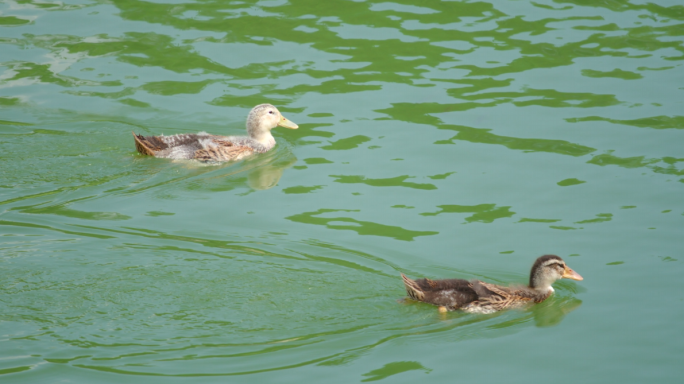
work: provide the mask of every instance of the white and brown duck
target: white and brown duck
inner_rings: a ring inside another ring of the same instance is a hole
[[[205,132],[194,134],[180,134],[169,136],[144,136],[133,133],[137,151],[143,154],[161,158],[180,159],[193,159],[203,161],[216,162],[238,160],[255,153],[263,153],[272,149],[276,143],[271,133],[272,129],[278,126],[297,130],[298,125],[287,119],[272,104],[260,104],[253,108],[248,115],[246,126],[248,136],[224,136],[212,135]]]
[[[552,284],[556,281],[563,278],[578,280],[583,280],[582,276],[570,268],[566,264],[560,257],[553,255],[545,255],[538,258],[531,267],[529,286],[516,286],[506,287],[475,280],[451,279],[438,280],[422,279],[412,280],[401,273],[408,296],[415,300],[432,304],[439,307],[440,312],[459,310],[472,313],[492,313],[503,309],[518,307],[530,303],[540,303],[547,299],[554,291]]]

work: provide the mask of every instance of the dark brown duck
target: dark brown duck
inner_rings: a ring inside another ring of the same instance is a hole
[[[439,306],[440,311],[451,311],[459,309],[470,313],[492,313],[503,309],[521,306],[527,303],[540,303],[549,297],[554,291],[551,285],[559,279],[564,278],[576,280],[583,280],[582,276],[567,266],[560,257],[553,255],[545,255],[538,258],[533,265],[530,272],[529,286],[506,287],[475,280],[454,279],[432,280],[426,278],[413,280],[401,274],[408,296],[415,300],[424,302]]]

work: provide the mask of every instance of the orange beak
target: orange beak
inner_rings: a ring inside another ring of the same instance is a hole
[[[579,281],[583,280],[583,277],[569,267],[565,266],[565,269],[562,275],[562,278],[565,278]]]

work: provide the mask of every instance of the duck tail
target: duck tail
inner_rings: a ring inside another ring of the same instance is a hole
[[[412,280],[406,276],[402,273],[401,275],[406,289],[407,295],[413,299],[420,301],[424,300],[424,293],[420,287],[416,282],[417,281]]]
[[[145,142],[146,142],[146,138],[145,137],[141,135],[137,135],[133,132],[132,132],[134,137],[136,149],[140,154],[146,155],[155,156],[155,151],[148,147]]]

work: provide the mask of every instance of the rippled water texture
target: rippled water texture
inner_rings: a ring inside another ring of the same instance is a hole
[[[246,383],[461,382],[681,382],[684,255],[684,7],[680,0],[398,1],[293,0],[289,1],[61,1],[6,0],[0,3],[0,377],[2,383],[242,382]],[[525,282],[533,259],[548,252],[562,256],[586,280],[557,282],[554,297],[533,308],[483,316],[455,312],[440,314],[430,305],[406,300],[400,276],[476,278],[504,284]],[[132,131],[146,135],[205,131],[225,135],[241,134],[251,106],[270,101],[301,128],[273,130],[279,144],[273,151],[241,162],[210,166],[141,156],[135,152]]]

